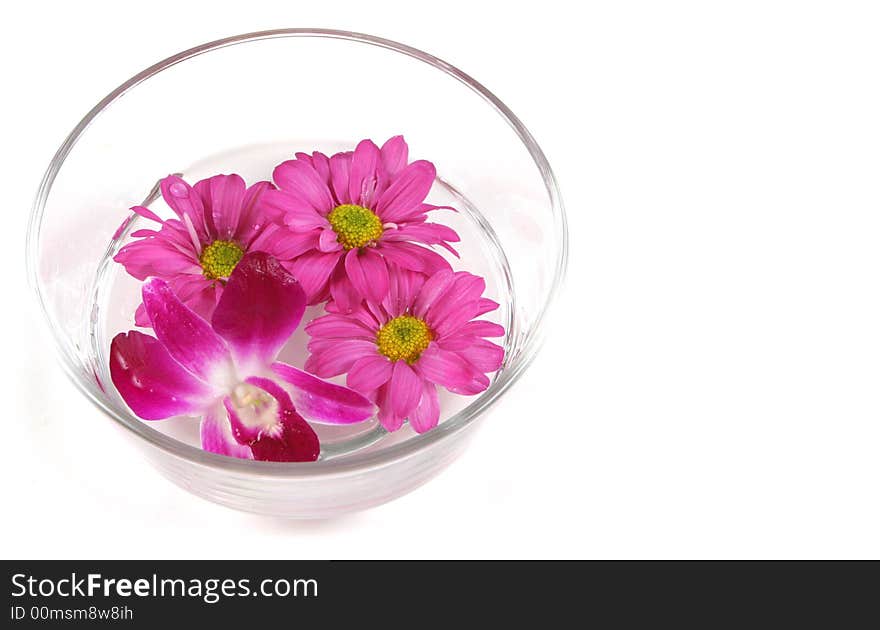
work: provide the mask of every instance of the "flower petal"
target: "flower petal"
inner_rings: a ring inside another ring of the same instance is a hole
[[[318,244],[318,248],[323,252],[333,252],[342,250],[342,246],[338,239],[338,235],[331,229],[323,229],[320,234]]]
[[[479,338],[472,338],[469,344],[454,351],[464,358],[479,371],[483,373],[491,373],[497,371],[500,367],[503,361],[504,355],[504,350],[498,345],[487,340]]]
[[[331,210],[335,205],[326,182],[309,162],[301,160],[290,160],[278,165],[273,172],[273,178],[278,187],[308,203],[314,209],[325,214]]]
[[[423,388],[420,402],[413,412],[409,416],[410,424],[417,433],[423,433],[437,426],[439,419],[439,396],[435,385],[425,381]]]
[[[458,393],[476,393],[485,388],[473,390],[479,387],[484,381],[487,388],[489,379],[480,373],[466,360],[455,352],[442,349],[437,343],[433,342],[422,352],[416,364],[418,370],[425,379],[445,387],[451,391]]]
[[[165,201],[185,224],[188,218],[198,237],[205,241],[211,240],[206,220],[206,216],[202,200],[197,192],[179,176],[171,175],[162,179],[160,183],[160,188],[162,196]]]
[[[363,323],[352,318],[337,314],[329,314],[317,318],[308,323],[305,328],[306,332],[313,337],[348,339],[356,339],[375,340],[376,331],[369,328]]]
[[[352,157],[352,152],[345,152],[333,155],[330,159],[330,174],[331,188],[339,205],[353,202],[349,193],[349,185]]]
[[[425,315],[435,302],[439,301],[452,285],[455,277],[452,269],[442,270],[430,276],[425,282],[415,300],[414,307],[414,314],[420,318],[424,318]]]
[[[330,292],[334,302],[327,305],[326,309],[330,312],[345,313],[350,313],[361,304],[362,296],[350,279],[343,264],[338,266],[331,276],[330,283]]]
[[[451,269],[450,264],[440,255],[428,248],[409,242],[387,242],[380,239],[377,249],[386,259],[404,268],[428,275],[447,269]]]
[[[380,162],[380,149],[370,140],[362,140],[357,146],[352,156],[348,186],[349,196],[353,203],[366,207],[372,207],[378,178],[378,169]]]
[[[270,396],[270,402],[258,401],[253,403],[248,399],[253,397],[250,391],[245,391],[245,400],[236,400],[236,394],[223,400],[229,416],[233,434],[238,442],[250,446],[254,459],[265,461],[300,462],[317,460],[320,453],[320,445],[317,435],[312,428],[297,412],[287,392],[270,379],[251,376],[241,388],[258,388]]]
[[[392,178],[396,176],[406,165],[408,160],[408,146],[402,135],[398,135],[391,138],[383,144],[380,151],[381,155],[381,161],[384,173],[387,177]]]
[[[401,360],[394,363],[390,385],[391,389],[390,398],[393,414],[405,418],[419,403],[422,391],[422,380],[405,361]]]
[[[355,361],[364,356],[370,356],[376,353],[376,342],[359,339],[345,340],[313,340],[309,344],[309,349],[312,353],[307,360],[305,366],[306,370],[322,378],[329,378],[347,372]],[[326,345],[319,342],[324,341]]]
[[[246,190],[245,182],[239,175],[217,175],[195,183],[194,189],[203,201],[205,215],[211,217],[215,231],[213,236],[222,239],[231,239],[237,232]]]
[[[411,163],[404,168],[377,201],[375,205],[376,212],[384,222],[390,222],[399,223],[414,215],[422,214],[420,206],[428,194],[436,177],[436,169],[432,163],[422,160]]]
[[[387,431],[392,432],[400,429],[404,422],[405,418],[395,414],[393,410],[390,398],[391,386],[391,382],[380,388],[377,398],[379,406],[379,411],[377,416],[381,424]]]
[[[311,251],[295,259],[289,267],[295,278],[299,281],[307,296],[309,303],[315,303],[327,287],[328,280],[341,256],[340,252],[325,253],[317,251]]]
[[[369,418],[375,413],[374,405],[366,398],[352,389],[323,380],[304,371],[284,363],[277,362],[272,365],[272,370],[282,379],[294,388],[292,395],[295,407],[302,415],[311,420],[332,424],[347,424],[360,422]]]
[[[215,331],[225,339],[237,361],[254,369],[270,363],[300,324],[306,305],[305,293],[293,276],[273,257],[263,252],[251,252],[243,257],[231,274],[212,318],[212,325]]]
[[[381,302],[388,292],[389,286],[389,275],[387,266],[383,257],[372,248],[365,248],[361,250],[356,248],[349,250],[345,258],[345,269],[349,278],[357,291],[369,300],[375,302]]]
[[[253,459],[253,455],[250,447],[238,443],[234,438],[227,413],[223,405],[215,405],[213,409],[203,416],[200,426],[200,435],[202,448],[207,451],[223,455],[245,459]]]
[[[386,357],[376,354],[358,359],[348,371],[346,383],[352,388],[361,392],[368,392],[376,389],[390,380],[392,375],[392,364]]]
[[[188,370],[208,383],[225,383],[232,370],[229,351],[225,343],[207,322],[180,301],[165,281],[158,278],[152,278],[144,284],[142,289],[143,303],[157,337],[175,360]]]
[[[175,361],[158,339],[136,331],[115,335],[111,343],[110,354],[110,365],[111,379],[122,397],[135,414],[145,420],[156,420],[178,415],[188,415],[200,413],[216,393],[209,385],[198,379]]]

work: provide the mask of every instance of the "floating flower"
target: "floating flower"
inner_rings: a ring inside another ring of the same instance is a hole
[[[311,338],[309,345],[310,355],[305,368],[324,378],[346,373],[349,386],[377,402],[381,424],[390,431],[398,429],[406,418],[417,432],[422,433],[437,425],[439,418],[439,403],[436,385],[440,385],[455,393],[473,395],[485,390],[490,383],[486,374],[499,370],[504,354],[503,348],[484,338],[503,336],[504,328],[496,323],[474,319],[499,307],[497,302],[481,297],[486,285],[482,278],[465,272],[438,271],[426,279],[422,274],[400,270],[391,274],[389,289],[381,302],[367,301],[348,314],[332,313],[315,319],[305,327]]]
[[[133,331],[117,335],[111,343],[110,368],[114,385],[133,412],[145,420],[163,419],[176,415],[201,415],[201,440],[204,450],[241,458],[277,461],[314,461],[319,455],[318,437],[303,416],[316,421],[341,424],[359,422],[371,416],[375,407],[363,396],[343,386],[332,384],[287,364],[275,362],[275,356],[301,322],[306,300],[302,288],[276,259],[260,251],[244,255],[233,270],[209,324],[174,295],[170,284],[156,277],[144,284],[142,293],[145,311],[156,337]]]
[[[218,175],[198,182],[192,187],[178,176],[165,177],[160,183],[162,198],[177,215],[176,219],[163,220],[146,207],[138,206],[131,209],[137,214],[160,224],[159,230],[141,229],[131,235],[138,239],[119,250],[114,260],[124,265],[128,273],[140,280],[155,276],[166,280],[175,294],[188,306],[204,318],[210,318],[230,275],[244,255],[250,251],[265,251],[283,262],[307,250],[306,240],[273,221],[278,214],[260,203],[261,196],[273,186],[268,182],[260,182],[248,188],[239,175]],[[136,312],[135,321],[138,326],[149,326],[149,320],[142,304]]]
[[[329,157],[317,151],[312,154],[297,153],[296,158],[276,166],[273,177],[279,189],[267,191],[263,199],[268,206],[284,213],[284,220],[293,232],[309,240],[309,249],[297,256],[289,268],[305,288],[310,305],[332,298],[331,311],[350,312],[365,298],[379,303],[387,292],[389,283],[389,262],[402,268],[428,274],[451,267],[444,258],[424,245],[439,245],[458,255],[449,243],[460,240],[455,231],[444,225],[427,222],[427,212],[439,208],[424,202],[436,177],[435,166],[423,159],[408,164],[408,147],[401,135],[387,141],[381,149],[370,140],[362,140],[353,152],[339,153]]]

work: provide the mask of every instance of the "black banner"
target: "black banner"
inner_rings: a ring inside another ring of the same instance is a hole
[[[547,626],[578,627],[600,619],[617,628],[647,621],[714,624],[721,621],[758,625],[789,624],[795,619],[846,627],[861,627],[868,618],[876,625],[877,564],[853,562],[622,562],[295,561],[5,561],[6,622],[1,627],[75,626],[84,627],[113,626],[136,628],[170,624],[175,628],[197,622],[198,628],[300,626],[308,622],[333,629],[353,622],[370,627],[420,626],[442,622],[469,628],[472,615],[490,616],[496,626],[504,619]]]

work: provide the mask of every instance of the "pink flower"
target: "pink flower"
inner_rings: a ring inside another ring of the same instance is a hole
[[[390,262],[402,268],[428,274],[450,267],[444,258],[424,245],[439,245],[458,255],[448,243],[460,240],[456,232],[447,226],[427,222],[427,213],[439,207],[424,203],[437,174],[431,162],[420,160],[408,164],[408,146],[400,135],[387,141],[381,149],[370,140],[361,140],[354,152],[338,153],[329,158],[320,152],[296,154],[296,159],[282,163],[274,171],[273,178],[279,190],[267,191],[263,199],[266,205],[283,213],[285,222],[291,230],[309,242],[309,248],[296,257],[289,268],[303,285],[311,305],[332,297],[329,311],[350,312],[364,297],[378,303],[388,291]]]
[[[283,261],[290,259],[306,250],[303,240],[273,221],[278,215],[259,203],[261,196],[273,186],[268,182],[260,182],[248,188],[239,175],[218,175],[198,182],[193,188],[178,176],[165,177],[160,184],[162,197],[179,218],[164,221],[149,209],[141,206],[131,208],[134,212],[161,225],[159,230],[141,229],[132,234],[138,239],[119,250],[114,260],[124,265],[128,273],[140,280],[155,276],[166,280],[175,294],[188,306],[204,318],[210,317],[223,291],[224,285],[238,262],[248,251],[264,251]],[[135,321],[138,326],[149,326],[149,321],[142,305],[136,311]]]
[[[377,402],[381,424],[390,431],[398,429],[406,418],[417,432],[422,433],[436,426],[439,418],[438,384],[455,393],[473,395],[485,390],[490,383],[486,374],[499,370],[504,354],[503,348],[483,338],[503,336],[504,328],[497,324],[475,318],[499,307],[497,303],[481,296],[485,288],[485,280],[472,274],[442,270],[426,278],[421,274],[401,270],[391,276],[389,290],[381,302],[367,301],[349,314],[333,313],[315,319],[305,327],[311,338],[309,344],[310,356],[305,369],[323,378],[346,373],[349,386]]]
[[[142,419],[153,420],[179,415],[201,415],[201,444],[206,451],[242,458],[278,461],[314,461],[319,455],[318,436],[302,416],[321,422],[345,424],[361,421],[373,415],[374,407],[366,398],[348,388],[329,383],[287,364],[275,362],[276,355],[300,323],[305,307],[305,294],[294,278],[272,257],[259,251],[245,255],[231,274],[209,324],[175,296],[168,283],[157,277],[146,282],[142,292],[145,311],[156,337],[133,331],[118,334],[111,343],[110,365],[112,381],[129,407]]]

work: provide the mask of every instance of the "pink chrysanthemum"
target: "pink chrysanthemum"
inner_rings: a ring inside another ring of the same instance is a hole
[[[303,239],[277,223],[278,214],[260,203],[262,195],[273,186],[268,182],[260,182],[248,188],[239,175],[219,175],[200,181],[192,187],[178,176],[165,177],[160,183],[162,197],[178,218],[163,220],[146,207],[138,206],[131,209],[137,214],[160,224],[159,230],[141,229],[132,234],[137,240],[123,247],[113,259],[125,266],[127,272],[139,280],[155,277],[165,280],[180,299],[202,317],[209,318],[216,307],[230,274],[244,255],[252,251],[261,251],[272,255],[280,261],[286,261],[303,252]],[[136,312],[135,321],[138,326],[149,326],[149,320],[142,304]]]
[[[328,311],[349,312],[364,298],[379,302],[387,292],[389,283],[388,262],[412,271],[428,274],[451,267],[444,258],[424,245],[438,245],[457,255],[449,243],[460,240],[456,232],[447,226],[427,222],[427,212],[439,208],[424,202],[436,177],[434,165],[422,159],[408,164],[408,146],[400,135],[387,141],[381,149],[370,140],[362,140],[353,152],[339,153],[329,157],[317,151],[312,154],[296,153],[296,159],[279,164],[272,175],[279,190],[266,191],[264,200],[267,205],[284,213],[284,220],[293,232],[309,240],[309,249],[295,259],[289,267],[306,290],[310,305],[333,297]]]
[[[308,346],[311,353],[305,369],[324,378],[346,373],[348,386],[362,393],[379,405],[379,421],[390,431],[398,429],[406,418],[418,433],[425,432],[437,425],[439,418],[438,384],[455,393],[471,395],[481,392],[489,386],[487,374],[499,370],[504,354],[503,348],[484,338],[503,336],[504,328],[496,323],[474,319],[499,307],[497,302],[481,297],[486,285],[482,278],[465,272],[440,271],[427,278],[421,274],[400,270],[391,275],[389,289],[381,303],[367,301],[348,314],[332,313],[315,319],[305,327],[311,338]]]

